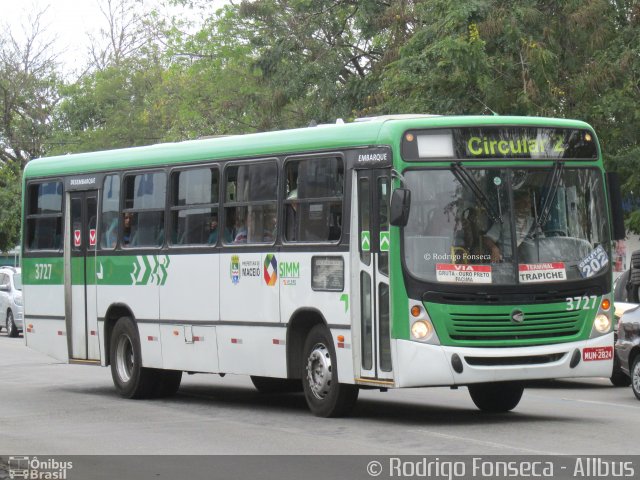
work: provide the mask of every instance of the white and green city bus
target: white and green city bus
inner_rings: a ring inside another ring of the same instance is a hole
[[[526,380],[566,377],[609,377],[613,359],[611,241],[620,236],[615,176],[605,174],[596,135],[590,126],[580,121],[526,117],[398,115],[341,124],[36,159],[24,171],[23,271],[26,345],[69,363],[111,366],[114,385],[124,398],[168,396],[178,391],[183,371],[248,375],[262,392],[302,389],[312,412],[323,417],[345,414],[355,403],[359,389],[465,385],[481,410],[506,411],[518,405]]]

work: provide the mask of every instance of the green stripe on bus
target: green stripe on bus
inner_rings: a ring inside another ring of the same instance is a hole
[[[86,284],[91,285],[164,285],[169,275],[168,269],[170,264],[170,259],[168,255],[142,255],[138,256],[87,257],[86,262]],[[23,258],[23,283],[27,285],[64,285],[64,261],[62,257],[52,258]],[[81,285],[85,283],[85,279],[83,269],[85,260],[81,257],[74,257],[71,262],[72,285]]]

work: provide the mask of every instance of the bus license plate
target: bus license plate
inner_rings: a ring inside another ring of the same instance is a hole
[[[609,360],[613,359],[613,346],[608,346],[606,347],[592,347],[583,349],[583,361],[590,361]]]

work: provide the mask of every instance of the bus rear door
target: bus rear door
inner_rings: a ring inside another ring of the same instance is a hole
[[[93,189],[88,191],[73,191],[68,194],[68,239],[65,243],[65,302],[67,341],[70,361],[77,360],[100,360],[100,355],[96,311],[96,300],[95,257],[97,238],[97,207],[98,191]]]

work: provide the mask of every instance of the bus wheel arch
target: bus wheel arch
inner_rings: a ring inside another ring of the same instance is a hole
[[[110,350],[111,344],[111,338],[116,322],[122,317],[130,317],[135,323],[135,318],[130,308],[124,304],[114,304],[109,307],[105,316],[104,325],[104,343],[105,361],[105,365],[108,366],[111,364],[111,354]]]

